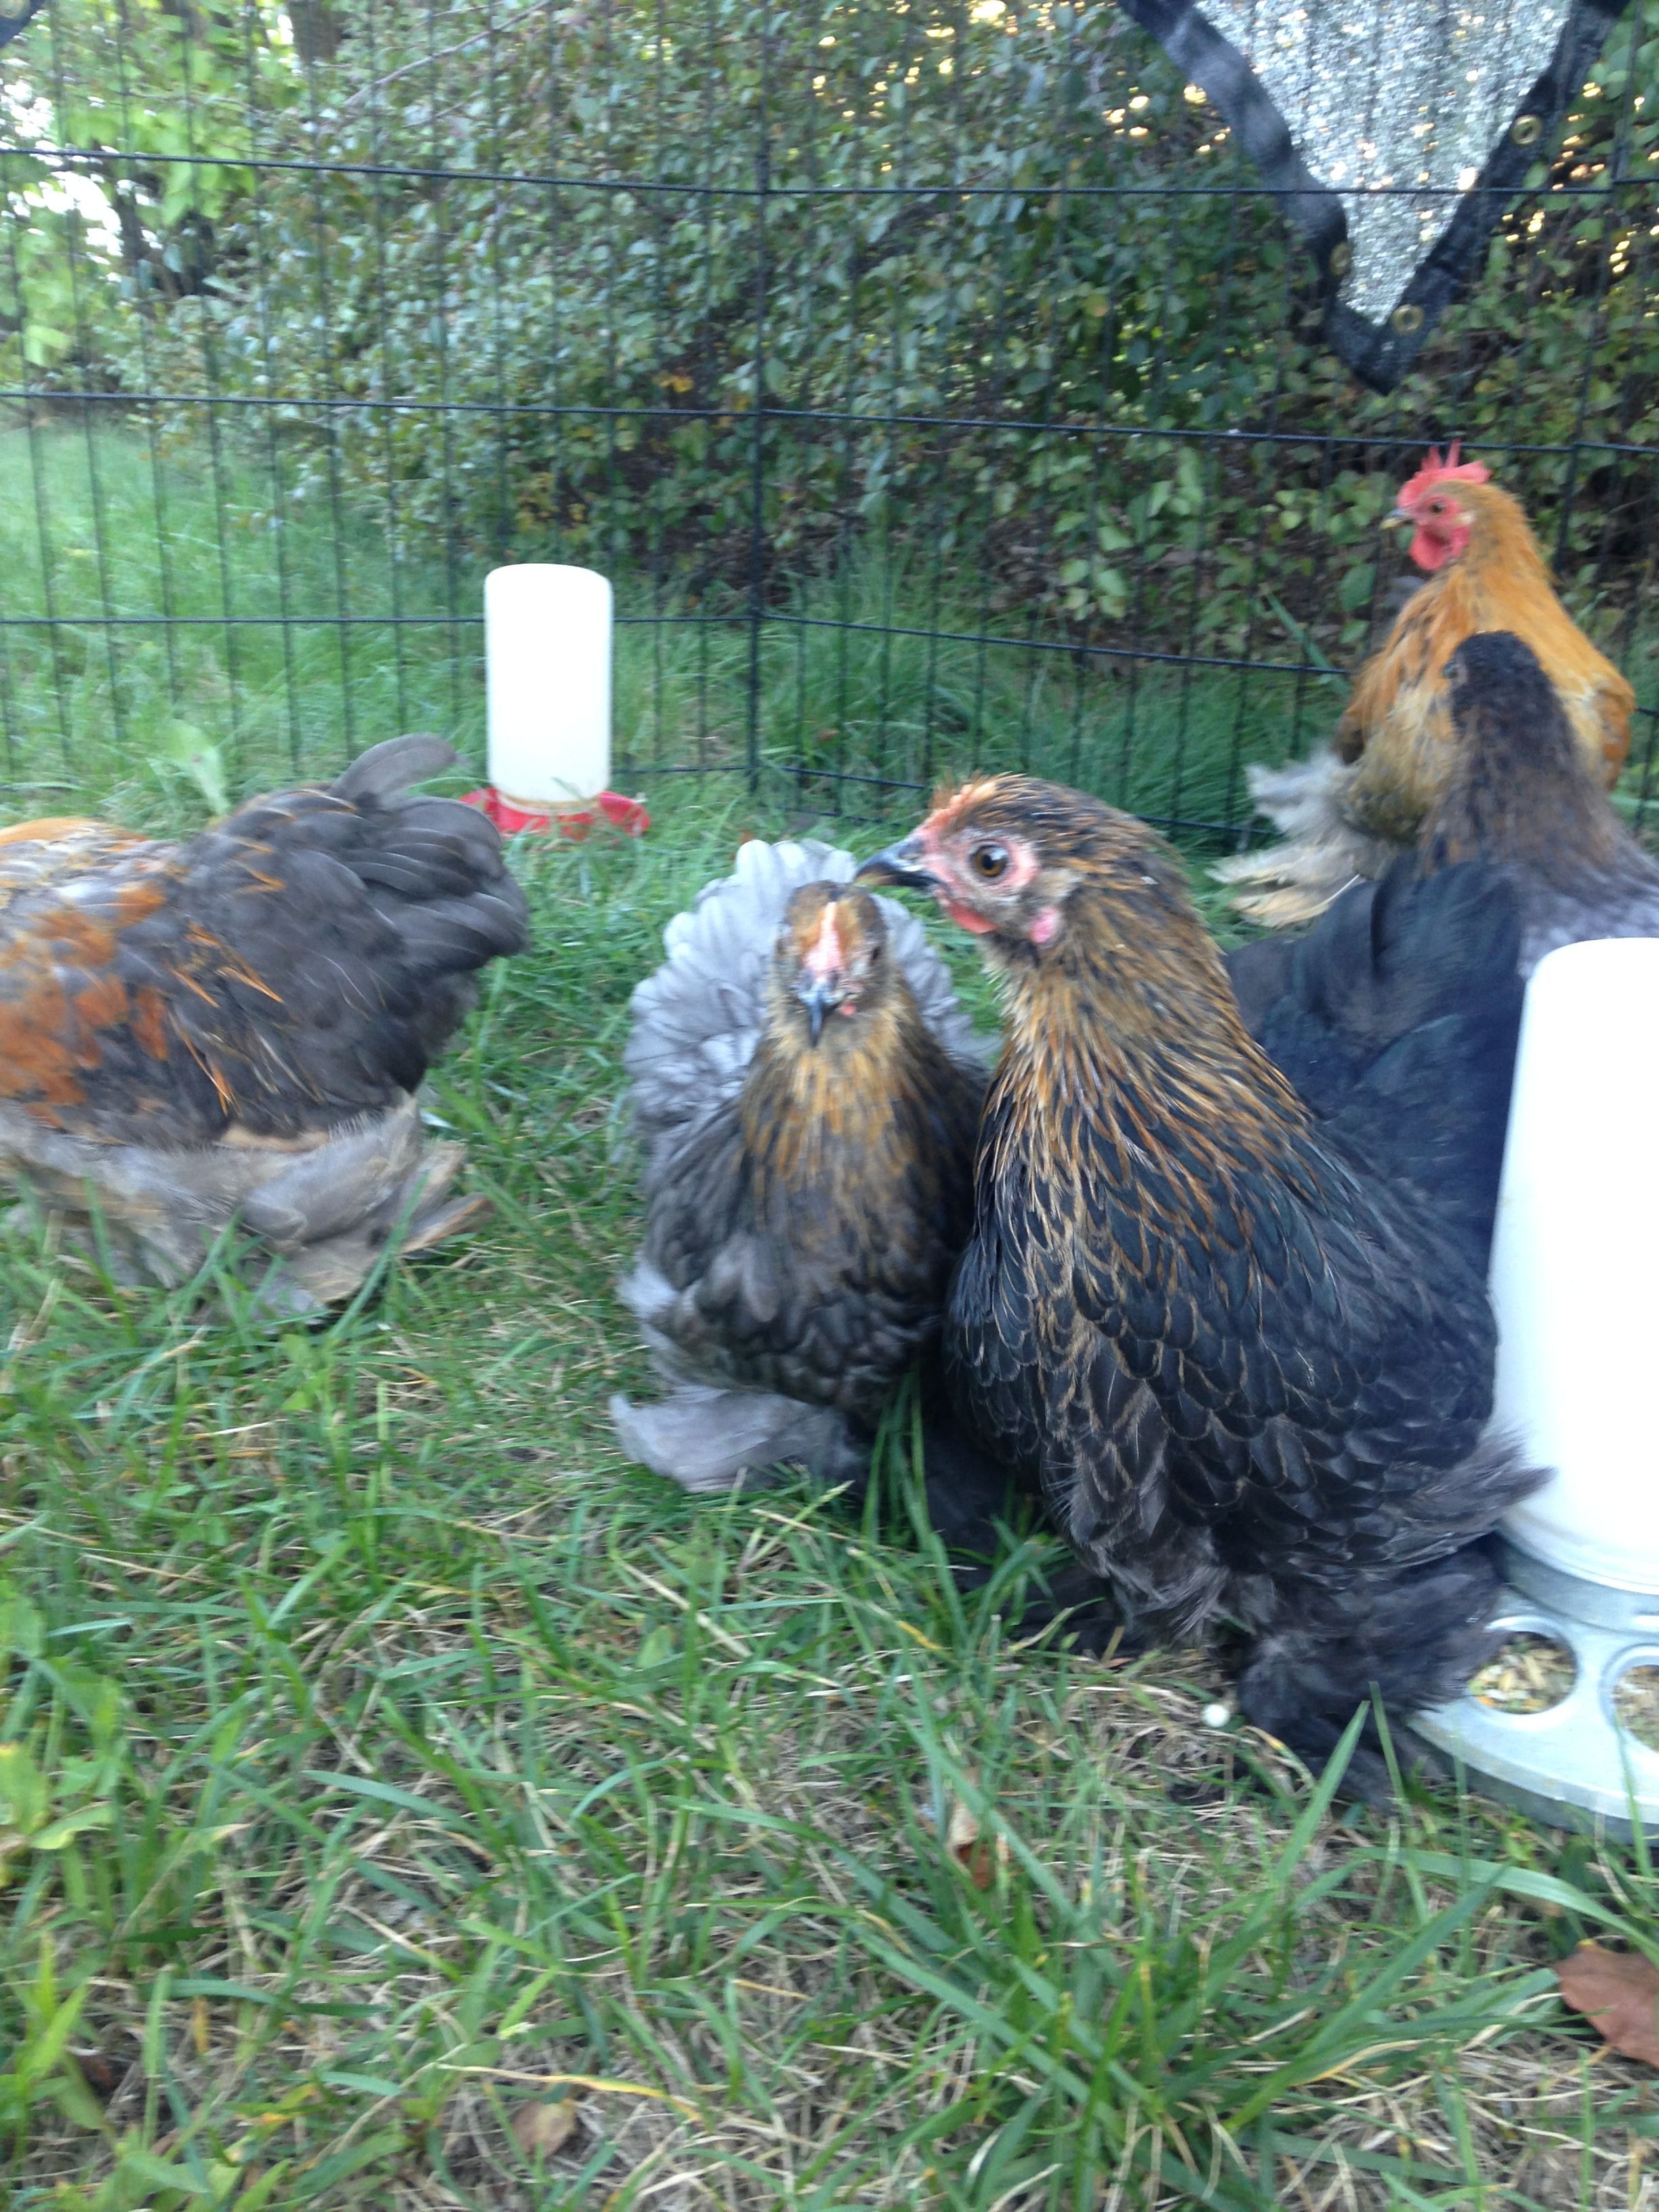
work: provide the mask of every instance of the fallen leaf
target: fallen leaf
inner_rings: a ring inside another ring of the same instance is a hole
[[[210,2033],[209,2008],[205,1998],[198,1995],[194,2001],[191,2010],[191,2031],[193,2042],[198,2056],[204,2058],[209,2055],[210,2048]]]
[[[1583,1942],[1554,1968],[1563,1999],[1569,2006],[1584,2014],[1613,2049],[1659,2068],[1659,1968],[1638,1953],[1610,1951],[1594,1942]]]
[[[994,1877],[995,1860],[992,1844],[981,1836],[977,1819],[963,1802],[952,1802],[945,1837],[947,1853],[981,1891],[989,1887]]]
[[[127,2067],[103,2051],[95,2048],[86,2051],[75,2051],[72,2055],[89,2087],[100,2097],[111,2096],[126,2077]]]
[[[575,2099],[568,2099],[531,2101],[519,2106],[510,2123],[510,2132],[521,2152],[527,2157],[550,2156],[565,2148],[575,2134],[579,2124]]]

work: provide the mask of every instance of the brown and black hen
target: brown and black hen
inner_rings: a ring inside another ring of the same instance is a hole
[[[986,1073],[943,965],[912,915],[852,884],[853,857],[822,844],[748,842],[732,878],[712,885],[665,933],[669,958],[635,994],[627,1064],[635,1124],[646,1145],[647,1227],[640,1259],[623,1287],[670,1393],[659,1406],[611,1402],[619,1437],[632,1455],[693,1491],[726,1488],[744,1471],[796,1459],[832,1480],[858,1479],[892,1387],[939,1330],[947,1282],[971,1219],[971,1153]]]
[[[372,748],[331,784],[252,800],[188,842],[157,842],[90,820],[33,821],[0,831],[0,1171],[58,1213],[85,1217],[90,1192],[125,1269],[175,1283],[195,1273],[215,1236],[236,1219],[276,1256],[257,1293],[275,1311],[305,1311],[348,1294],[362,1281],[401,1223],[406,1249],[426,1246],[471,1224],[486,1201],[445,1199],[462,1158],[459,1146],[427,1144],[414,1092],[475,998],[477,970],[526,943],[526,906],[492,825],[472,809],[408,787],[453,765],[456,755],[437,738],[404,737]]]
[[[1246,1716],[1317,1765],[1375,1685],[1400,1712],[1450,1695],[1482,1657],[1496,1573],[1478,1541],[1535,1479],[1484,1431],[1491,1411],[1495,1334],[1483,1278],[1520,1003],[1513,898],[1486,870],[1455,868],[1425,884],[1395,878],[1363,910],[1342,900],[1301,945],[1285,1000],[1268,1011],[1277,1064],[1249,1035],[1173,854],[1145,825],[1084,795],[1013,775],[970,784],[938,806],[915,834],[866,866],[878,879],[927,888],[980,941],[1004,979],[1009,1033],[987,1101],[977,1157],[975,1225],[951,1290],[945,1358],[966,1425],[1042,1489],[1058,1527],[1114,1594],[1132,1636],[1178,1641],[1224,1614],[1252,1635],[1240,1696]],[[1380,1795],[1387,1772],[1374,1741],[1357,1753],[1349,1786]]]

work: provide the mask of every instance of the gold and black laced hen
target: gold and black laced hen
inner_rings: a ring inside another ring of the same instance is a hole
[[[91,820],[35,821],[0,831],[0,1172],[84,1237],[88,1210],[96,1209],[118,1271],[173,1283],[191,1277],[217,1234],[235,1220],[266,1248],[256,1297],[271,1310],[304,1312],[350,1293],[400,1229],[404,1249],[420,1249],[471,1224],[488,1202],[447,1195],[463,1158],[459,1146],[427,1143],[414,1093],[475,998],[477,970],[526,944],[526,906],[492,825],[473,809],[410,788],[453,765],[455,753],[439,738],[410,735],[368,750],[333,783],[252,800],[189,841],[158,842]]]
[[[1249,1036],[1172,852],[1141,823],[1086,796],[1018,776],[969,784],[868,868],[878,879],[927,888],[980,941],[1004,981],[1008,1037],[988,1097],[976,1160],[976,1219],[952,1289],[944,1353],[964,1425],[1042,1492],[1054,1520],[1111,1593],[1132,1638],[1181,1641],[1224,1615],[1250,1633],[1240,1700],[1249,1718],[1318,1765],[1375,1685],[1400,1713],[1450,1695],[1483,1657],[1497,1573],[1480,1540],[1534,1479],[1486,1430],[1496,1339],[1484,1280],[1520,1002],[1513,896],[1488,870],[1454,867],[1423,884],[1401,874],[1340,901],[1297,947],[1284,993],[1261,1024],[1273,1057]],[[1376,1740],[1360,1745],[1349,1785],[1380,1795],[1387,1772]]]
[[[655,1407],[612,1401],[618,1435],[632,1455],[693,1491],[728,1487],[744,1470],[798,1460],[835,1480],[857,1478],[890,1391],[923,1346],[937,1339],[950,1271],[968,1233],[972,1151],[985,1071],[944,967],[913,916],[851,884],[853,857],[823,844],[747,842],[731,878],[710,885],[665,934],[668,959],[635,991],[626,1056],[634,1122],[646,1148],[647,1224],[641,1255],[623,1287],[670,1393]]]

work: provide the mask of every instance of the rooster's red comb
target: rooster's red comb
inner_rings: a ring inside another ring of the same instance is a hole
[[[1449,446],[1443,462],[1437,449],[1431,448],[1421,468],[1401,487],[1397,502],[1402,506],[1427,491],[1436,482],[1447,478],[1458,478],[1474,483],[1488,482],[1492,472],[1486,465],[1477,461],[1459,465],[1460,441],[1454,440]]]

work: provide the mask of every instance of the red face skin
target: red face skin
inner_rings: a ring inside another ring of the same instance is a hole
[[[850,980],[852,968],[837,921],[837,907],[833,902],[825,907],[817,934],[801,957],[802,972],[828,991],[841,989],[844,994],[835,1011],[844,1017],[854,1018],[858,1011],[857,980]]]
[[[1415,526],[1409,550],[1411,558],[1426,572],[1433,574],[1462,554],[1468,542],[1472,526],[1471,519],[1449,490],[1434,489],[1402,501],[1395,512]]]
[[[973,875],[970,853],[987,841],[975,833],[941,834],[938,816],[929,816],[916,834],[934,877],[933,892],[939,905],[951,921],[974,935],[989,934],[1003,924],[954,893],[958,889],[970,898],[983,897],[988,881]],[[1018,897],[1037,872],[1037,856],[1024,842],[1012,838],[1001,848],[1006,854],[1006,865],[994,886],[1001,898]],[[1037,944],[1048,943],[1054,934],[1059,917],[1047,908],[1033,920],[1027,933]]]
[[[943,912],[953,923],[977,937],[1000,933],[1024,938],[1038,947],[1048,945],[1059,933],[1064,884],[1056,885],[1056,900],[1043,899],[1036,882],[1042,864],[1030,843],[1016,836],[995,836],[971,826],[957,831],[949,827],[951,807],[926,818],[911,840],[916,860],[931,878],[928,886]],[[1040,893],[1035,903],[1028,895],[1036,886]]]

